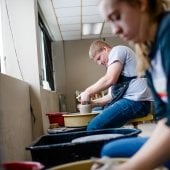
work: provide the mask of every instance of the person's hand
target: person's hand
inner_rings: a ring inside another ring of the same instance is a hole
[[[77,108],[79,112],[80,110],[80,105],[82,104],[77,104]]]
[[[90,94],[85,91],[83,92],[78,96],[77,95],[77,99],[80,103],[81,101],[81,104],[86,104],[90,102]]]
[[[91,107],[91,108],[98,107],[98,102],[97,104],[96,100],[92,100],[90,101]]]
[[[97,158],[92,158],[92,160],[94,163],[91,168],[91,170],[119,170],[115,168],[116,163],[112,161],[114,160],[110,158],[105,156],[105,157],[99,159]]]

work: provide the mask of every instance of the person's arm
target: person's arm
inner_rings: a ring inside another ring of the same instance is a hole
[[[101,107],[105,105],[111,101],[112,99],[112,98],[111,94],[108,94],[104,96],[90,101],[91,108],[97,107]],[[78,110],[80,110],[80,105],[82,104],[78,104],[77,107]]]
[[[96,93],[106,89],[111,86],[111,85],[116,83],[119,77],[122,70],[123,65],[119,62],[115,62],[113,63],[109,66],[108,66],[106,74],[95,83],[87,88],[84,92],[81,93],[79,97],[80,97],[81,104],[82,103],[88,101],[90,101],[90,96]]]
[[[110,102],[112,99],[111,93],[110,95],[108,92],[108,94],[100,98],[98,98],[94,100],[91,101],[91,105],[93,109],[93,107],[103,106]]]

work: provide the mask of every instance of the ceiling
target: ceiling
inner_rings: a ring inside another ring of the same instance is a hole
[[[45,0],[39,0],[43,13],[49,11],[47,8],[47,4],[50,5],[50,2],[52,7],[50,7],[51,13],[53,12],[54,16],[55,14],[55,19],[57,22],[58,29],[60,33],[62,41],[63,40],[74,40],[87,39],[96,38],[113,37],[112,33],[111,35],[111,30],[108,23],[104,23],[104,21],[100,15],[98,9],[98,5],[97,5],[99,0],[47,0],[50,1],[45,3],[44,4]],[[99,35],[89,35],[83,36],[82,33],[82,24],[86,24],[87,23],[102,23],[102,29]],[[51,19],[50,15],[46,20],[51,20]],[[54,20],[50,22],[54,22]],[[45,9],[46,11],[43,10]]]
[[[85,39],[100,38],[113,37],[109,24],[104,22],[104,21],[100,15],[98,8],[98,1],[100,0],[38,0],[41,9],[50,31],[53,39],[57,41],[60,40],[78,40]],[[82,25],[87,23],[102,23],[102,29],[99,35],[87,35],[86,36],[82,35]]]

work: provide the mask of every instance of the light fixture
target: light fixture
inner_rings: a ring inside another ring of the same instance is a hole
[[[89,24],[83,24],[83,35],[93,35],[100,34],[102,27],[103,23],[91,23]]]

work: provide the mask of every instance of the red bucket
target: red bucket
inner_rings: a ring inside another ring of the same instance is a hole
[[[47,115],[49,119],[49,123],[52,124],[58,123],[60,127],[61,126],[64,126],[64,119],[63,114],[67,114],[67,112],[53,112],[45,114]]]
[[[2,167],[6,170],[42,170],[44,167],[41,163],[37,162],[21,161],[16,161],[18,162],[7,162],[2,164]]]

